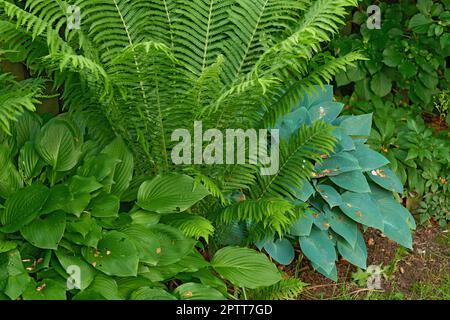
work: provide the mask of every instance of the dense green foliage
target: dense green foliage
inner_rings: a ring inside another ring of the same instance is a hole
[[[1,244],[0,262],[7,267],[0,275],[0,289],[8,298],[143,299],[169,299],[254,298],[293,298],[305,284],[295,279],[285,279],[265,255],[244,247],[256,245],[281,264],[288,264],[295,259],[293,245],[299,239],[302,251],[311,261],[314,269],[337,281],[335,263],[339,254],[353,264],[364,267],[367,254],[358,225],[377,228],[402,245],[411,248],[411,230],[415,225],[409,213],[394,199],[392,192],[401,193],[403,188],[395,174],[386,167],[388,160],[365,145],[372,123],[372,115],[340,116],[343,105],[333,101],[331,88],[323,85],[331,81],[334,75],[364,57],[357,49],[336,57],[322,49],[344,24],[346,8],[357,4],[356,0],[169,0],[62,1],[44,0],[0,1],[0,42],[5,60],[24,63],[32,75],[49,79],[58,91],[67,113],[46,121],[16,106],[0,114],[3,125],[1,152]],[[280,128],[280,171],[270,176],[261,175],[259,165],[174,165],[170,157],[174,144],[170,136],[178,127],[192,131],[194,121],[203,121],[203,130],[232,128],[249,129]],[[65,280],[72,264],[82,266],[82,290],[67,290]],[[69,4],[80,6],[81,20],[80,29],[67,29]],[[24,105],[30,110],[40,92],[39,79]]]
[[[341,36],[332,42],[333,51],[345,52],[357,49],[362,50],[370,60],[358,62],[357,66],[337,75],[336,80],[341,95],[345,95],[352,113],[374,112],[374,126],[368,144],[380,151],[390,160],[390,167],[401,179],[402,183],[406,186],[404,194],[408,208],[420,214],[420,221],[424,222],[431,218],[439,222],[444,228],[447,224],[449,214],[446,204],[449,200],[448,183],[450,176],[450,142],[448,128],[450,121],[448,110],[448,85],[450,77],[448,62],[450,51],[450,2],[444,1],[421,0],[416,2],[406,1],[379,4],[382,14],[381,29],[368,29],[365,23],[367,16],[365,10],[370,1],[366,1],[353,14]],[[427,120],[437,124],[437,130],[423,120]]]

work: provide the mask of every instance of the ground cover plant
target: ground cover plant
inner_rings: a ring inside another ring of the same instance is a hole
[[[362,232],[372,227],[408,249],[412,249],[412,231],[417,226],[410,212],[396,199],[403,193],[402,181],[396,176],[393,159],[373,150],[372,109],[357,115],[341,114],[345,106],[333,98],[332,78],[368,61],[362,49],[333,54],[325,48],[345,23],[346,14],[359,3],[355,0],[239,0],[171,0],[84,0],[64,1],[36,0],[12,1],[0,0],[0,59],[25,65],[31,79],[18,82],[5,73],[0,79],[7,90],[0,89],[1,158],[0,167],[0,293],[4,299],[296,299],[306,283],[283,272],[281,266],[297,262],[299,249],[316,271],[335,281],[339,280],[335,263],[341,258],[365,270],[368,250]],[[173,155],[179,143],[172,136],[180,128],[195,136],[195,123],[201,123],[204,131],[278,129],[281,137],[265,137],[270,153],[279,148],[279,169],[271,175],[265,175],[260,163],[211,164],[206,162],[174,164]],[[35,115],[40,100],[56,96],[62,110],[59,116]],[[446,111],[444,98],[438,102],[442,115]],[[416,154],[421,161],[428,156]],[[445,149],[439,149],[445,159]]]

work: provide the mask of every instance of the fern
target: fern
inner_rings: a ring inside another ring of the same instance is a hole
[[[188,237],[192,237],[198,240],[198,239],[203,238],[207,243],[210,236],[213,235],[215,229],[209,220],[201,216],[181,213],[179,214],[174,214],[162,217],[161,222],[172,226],[177,228],[181,231]]]
[[[248,295],[250,299],[255,300],[296,300],[301,292],[307,285],[307,284],[296,278],[286,278],[288,279],[283,279],[276,284],[271,286],[253,290]]]

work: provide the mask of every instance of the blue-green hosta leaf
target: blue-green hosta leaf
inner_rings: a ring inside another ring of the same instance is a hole
[[[121,138],[117,138],[107,146],[102,152],[103,153],[111,156],[111,157],[119,159],[120,161],[115,168],[113,175],[113,179],[114,183],[111,187],[111,193],[119,197],[127,190],[130,184],[133,174],[134,167],[134,163],[133,156]]]
[[[339,252],[342,256],[345,259],[351,263],[363,269],[367,268],[366,267],[367,255],[367,250],[364,239],[361,233],[357,230],[357,240],[354,246],[350,245],[346,240],[342,239],[338,239],[337,243],[337,247]]]
[[[314,225],[318,228],[323,231],[325,231],[329,230],[330,226],[330,225],[328,222],[326,214],[322,211],[317,211],[312,214],[313,218]],[[324,207],[326,206],[325,204]]]
[[[248,248],[236,247],[226,247],[217,251],[212,259],[211,264],[215,271],[219,273],[224,278],[228,280],[235,285],[242,287],[254,289],[255,288],[273,285],[281,280],[281,274],[273,263],[271,263],[265,254],[260,253]]]
[[[69,254],[64,254],[61,250],[57,250],[55,253],[60,263],[65,270],[69,274],[67,275],[72,275],[74,279],[77,279],[77,274],[73,273],[79,271],[79,278],[80,282],[76,285],[79,285],[79,289],[82,291],[89,287],[95,277],[96,272],[95,269],[80,257]]]
[[[314,189],[311,184],[310,182],[304,180],[302,188],[296,193],[295,197],[303,202],[306,202],[314,193]]]
[[[160,288],[143,287],[131,293],[130,298],[130,300],[177,300],[176,297],[165,290],[161,288]]]
[[[338,127],[333,130],[332,135],[336,137],[338,141],[336,145],[335,150],[336,153],[340,153],[343,151],[351,151],[355,150],[355,144],[352,138],[344,132],[344,130]]]
[[[60,122],[51,121],[44,126],[36,138],[36,149],[42,159],[56,171],[67,171],[75,167],[81,154],[81,150],[77,147],[75,139],[71,131],[67,126]]]
[[[300,237],[300,246],[303,253],[312,262],[324,270],[325,273],[330,273],[335,265],[335,262],[337,258],[334,242],[331,240],[327,231],[322,231],[316,228],[312,228],[310,235],[306,237]]]
[[[394,198],[392,193],[374,184],[371,184],[371,197],[376,200],[380,207],[382,205],[387,205],[395,212],[402,216],[402,217],[409,227],[414,230],[416,229],[416,224],[414,218],[410,212],[404,207]]]
[[[312,265],[315,270],[323,275],[328,278],[336,282],[338,281],[337,269],[335,264],[333,264],[331,271],[327,272],[322,268],[318,265],[313,262],[311,262]]]
[[[305,217],[300,217],[292,227],[291,226],[290,234],[296,236],[309,236],[310,233],[312,228],[313,223],[313,219],[312,215],[307,213]]]
[[[358,193],[364,193],[371,192],[367,181],[363,173],[359,170],[354,171],[347,172],[334,176],[330,176],[331,181],[341,188]]]
[[[66,216],[64,212],[56,212],[47,215],[35,218],[32,222],[27,225],[20,230],[23,237],[34,246],[39,248],[46,249],[51,249],[56,250],[65,230],[66,224]]]
[[[24,292],[22,296],[23,300],[67,300],[66,291],[66,284],[62,281],[58,281],[51,279],[45,279],[37,283],[34,280],[28,284],[27,288]]]
[[[402,183],[398,177],[397,177],[393,171],[386,167],[385,167],[372,171],[368,173],[369,178],[382,187],[390,191],[399,193],[403,193],[403,187]]]
[[[182,300],[225,300],[226,298],[219,291],[212,287],[203,284],[197,283],[185,283],[175,289],[174,294],[178,296]]]
[[[170,265],[179,261],[188,255],[192,250],[195,244],[195,241],[184,236],[178,229],[168,226],[160,224],[148,227],[134,224],[122,230],[136,247],[138,252],[140,261],[155,266],[165,266]]]
[[[339,193],[331,186],[324,184],[320,184],[316,186],[316,189],[322,197],[329,205],[332,208],[336,206],[338,206],[342,204],[342,199]]]
[[[327,220],[332,230],[338,234],[346,240],[353,248],[356,243],[357,239],[358,228],[357,225],[354,221],[350,219],[337,208],[333,209],[334,210],[324,209],[327,216]]]
[[[116,195],[110,194],[102,193],[91,201],[90,205],[91,211],[91,215],[95,217],[104,218],[113,217],[117,217],[120,206],[120,199]]]
[[[324,102],[333,101],[333,86],[329,85],[326,85],[322,87],[318,86],[314,86],[309,92],[305,92],[299,104],[299,106],[303,106],[309,109],[312,106],[316,104],[322,103]]]
[[[366,137],[370,136],[370,134],[372,123],[372,114],[363,114],[365,115],[352,116],[348,116],[342,117],[342,121],[340,123],[340,128],[342,128],[347,135],[352,136],[362,137]]]
[[[108,275],[125,277],[128,276],[136,276],[138,268],[139,256],[137,249],[133,243],[126,234],[116,231],[109,231],[98,243],[98,249],[84,247],[82,250],[83,257],[92,265],[97,269]]]
[[[142,208],[149,211],[153,211],[159,213],[171,213],[184,211],[202,199],[209,194],[206,188],[200,184],[194,185],[194,179],[188,176],[179,174],[169,174],[164,176],[160,175],[156,176],[154,179],[144,182],[139,189],[138,194],[138,200],[137,204]]]
[[[377,204],[371,197],[369,194],[361,194],[350,192],[345,192],[342,197],[344,204],[339,207],[346,215],[355,221],[359,222],[366,226],[372,227],[383,231],[383,218]]]
[[[292,133],[296,131],[302,124],[311,125],[312,121],[311,116],[306,108],[302,107],[293,111],[286,115],[280,120],[275,124],[274,128],[279,130],[280,134],[280,138],[288,140]]]
[[[290,241],[284,238],[266,242],[264,246],[265,251],[276,261],[281,264],[285,265],[289,265],[293,261],[295,254],[294,249]]]
[[[326,158],[325,158],[321,164],[315,167],[316,172],[329,176],[334,176],[338,175],[342,173],[349,172],[357,170],[361,170],[357,159],[347,152],[342,152]]]
[[[358,161],[361,167],[363,172],[371,171],[379,168],[389,164],[389,160],[379,153],[373,150],[369,147],[365,145],[358,144],[355,151],[351,152],[351,153]]]
[[[406,209],[394,199],[391,195],[383,197],[377,197],[374,193],[374,197],[380,209],[382,215],[384,227],[383,233],[392,240],[407,248],[412,249],[412,234],[411,229],[415,229],[415,223],[413,218],[407,209]]]
[[[332,101],[328,101],[324,102],[320,102],[315,104],[309,108],[309,113],[311,114],[312,120],[318,120],[320,119],[330,123],[336,119],[338,117],[344,106],[344,105],[345,104]]]
[[[48,188],[42,185],[34,184],[33,185],[23,188],[6,200],[5,205],[5,209],[1,212],[0,221],[3,224],[2,231],[8,233],[16,232],[29,223],[41,214],[41,210],[47,200],[50,192]]]

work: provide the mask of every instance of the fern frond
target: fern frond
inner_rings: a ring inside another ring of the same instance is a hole
[[[203,238],[207,243],[210,236],[213,236],[215,228],[214,227],[209,220],[201,216],[184,213],[180,213],[176,214],[167,215],[162,217],[161,222],[172,226],[177,228],[181,231],[188,237],[192,237],[198,240],[198,239]]]
[[[250,299],[255,300],[296,300],[301,292],[307,285],[299,279],[290,277],[290,278],[283,279],[277,283],[271,286],[267,287],[260,288],[253,290],[248,294]]]
[[[259,199],[266,197],[279,197],[296,200],[296,196],[303,185],[303,181],[309,180],[315,163],[321,162],[321,156],[332,152],[334,147],[335,139],[331,134],[333,127],[322,121],[316,121],[310,126],[303,125],[293,133],[288,141],[281,139],[279,147],[279,169],[277,173],[271,176],[263,176],[259,175],[251,190],[252,198]]]
[[[18,117],[23,114],[26,110],[35,111],[35,104],[40,103],[38,99],[43,92],[44,88],[44,80],[40,79],[31,79],[18,82],[14,81],[11,77],[5,74],[0,74],[0,128],[9,135],[11,135],[11,121],[17,121]]]

